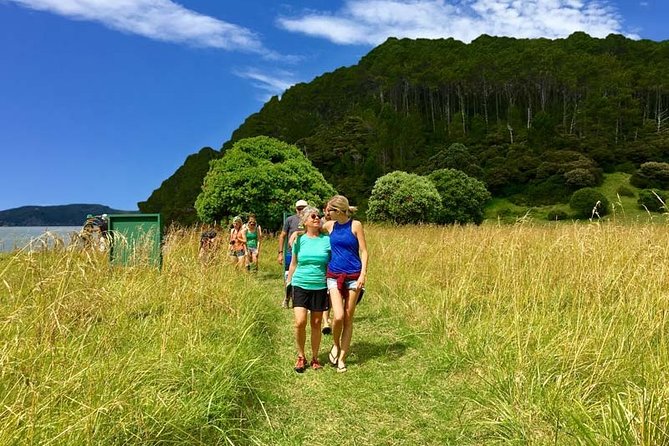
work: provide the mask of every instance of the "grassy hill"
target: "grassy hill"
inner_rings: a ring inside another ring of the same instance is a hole
[[[638,222],[642,223],[656,221],[664,221],[661,214],[649,212],[639,205],[637,201],[640,189],[631,185],[629,181],[631,174],[620,172],[604,174],[603,184],[594,188],[599,191],[610,201],[610,213],[603,220],[613,220],[625,222]],[[543,206],[520,206],[512,203],[508,198],[494,198],[487,205],[485,211],[485,218],[491,222],[502,221],[507,223],[516,221],[520,219],[531,218],[539,221],[546,220],[549,212],[557,210],[562,211],[568,215],[566,219],[570,220],[573,213],[568,204],[559,204]],[[620,194],[623,189],[627,190],[631,195]]]
[[[370,255],[367,293],[357,312],[347,373],[339,374],[332,368],[295,374],[292,311],[280,309],[283,290],[280,266],[275,263],[276,240],[266,240],[258,276],[238,275],[229,265],[224,251],[207,265],[197,263],[198,231],[178,231],[166,238],[163,272],[141,266],[109,269],[105,257],[58,251],[29,256],[0,257],[0,283],[4,283],[0,313],[0,391],[3,397],[0,444],[46,444],[333,445],[444,445],[518,444],[655,445],[669,443],[666,422],[669,416],[669,325],[665,266],[669,260],[669,234],[663,225],[605,224],[514,225],[391,227],[368,225],[366,229]],[[325,362],[330,339],[324,336],[320,359]]]

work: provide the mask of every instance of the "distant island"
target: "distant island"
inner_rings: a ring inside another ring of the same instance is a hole
[[[134,213],[138,211],[127,211],[114,209],[107,206],[96,204],[71,204],[67,205],[43,206],[24,206],[0,211],[0,226],[77,226],[83,224],[88,214],[96,215],[105,214]]]

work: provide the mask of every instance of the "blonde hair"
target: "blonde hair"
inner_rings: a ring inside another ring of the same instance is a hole
[[[340,211],[345,213],[350,216],[357,211],[357,207],[349,205],[349,201],[345,196],[341,195],[334,195],[328,202],[328,206],[334,207]]]
[[[320,215],[319,210],[315,207],[309,205],[303,209],[300,213],[300,222],[303,227],[306,222],[312,213],[316,213],[314,214]]]

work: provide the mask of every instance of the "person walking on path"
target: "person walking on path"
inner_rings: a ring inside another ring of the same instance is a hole
[[[349,206],[348,198],[337,194],[328,203],[327,208],[332,220],[325,223],[324,230],[329,233],[332,253],[327,272],[327,283],[332,309],[332,325],[333,345],[328,355],[329,363],[336,367],[338,372],[347,372],[346,359],[350,348],[353,329],[353,319],[357,304],[364,291],[367,269],[368,255],[364,231],[360,221],[351,219],[351,215],[357,208]]]
[[[248,221],[245,227],[246,231],[245,233],[247,250],[248,251],[247,260],[247,270],[257,272],[258,270],[258,260],[260,252],[262,235],[262,228],[257,223],[255,214],[249,214]]]
[[[321,233],[321,219],[317,208],[307,206],[301,212],[301,222],[305,229],[305,233],[297,237],[293,246],[290,266],[288,272],[287,281],[292,287],[296,345],[298,353],[297,361],[294,368],[296,372],[301,373],[307,368],[305,352],[307,316],[310,312],[310,332],[312,356],[310,365],[315,371],[322,368],[318,358],[321,339],[321,327],[322,315],[328,308],[326,277],[327,266],[330,259],[330,238],[326,235]]]
[[[237,216],[233,220],[233,227],[230,232],[230,250],[231,262],[241,269],[245,268],[246,258],[246,239],[245,232],[242,227],[243,223],[241,217]]]
[[[284,266],[284,281],[286,293],[282,304],[283,308],[289,308],[291,292],[289,281],[287,281],[287,274],[289,266],[291,262],[292,248],[291,244],[287,242],[292,234],[299,229],[301,219],[300,216],[301,211],[309,205],[305,200],[298,200],[295,204],[296,213],[285,220],[282,231],[279,235],[278,244],[278,255],[277,259],[279,264]]]

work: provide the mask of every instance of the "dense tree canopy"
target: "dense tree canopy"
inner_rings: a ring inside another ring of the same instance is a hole
[[[442,167],[462,169],[483,181],[494,196],[509,197],[514,203],[531,205],[567,202],[574,191],[586,185],[598,185],[603,172],[633,172],[644,162],[669,162],[669,45],[669,41],[632,40],[616,34],[598,40],[578,31],[565,39],[519,39],[484,35],[467,44],[451,39],[390,39],[370,52],[357,65],[339,69],[288,89],[281,97],[274,97],[243,123],[223,146],[223,152],[241,139],[259,135],[275,137],[296,145],[339,191],[364,208],[376,178],[396,170],[425,174]],[[174,188],[165,184],[166,193],[156,193],[145,203],[146,209],[184,208],[171,204]],[[199,178],[181,177],[179,181],[202,182],[204,171]],[[189,190],[191,207],[197,193]]]
[[[298,148],[273,138],[261,136],[243,139],[234,144],[221,159],[213,161],[203,183],[202,190],[195,203],[199,218],[206,222],[222,221],[239,214],[251,212],[256,214],[258,222],[267,229],[278,229],[281,225],[283,212],[292,210],[296,200],[305,199],[311,204],[320,206],[336,192]]]
[[[482,182],[469,176],[463,172],[455,169],[440,169],[431,173],[428,177],[435,186],[441,197],[441,205],[436,222],[443,224],[458,223],[462,224],[471,223],[479,224],[483,222],[484,205],[492,197]]]
[[[369,201],[368,218],[372,221],[388,221],[400,224],[415,223],[426,223],[433,222],[437,219],[441,206],[441,198],[433,183],[426,177],[399,171],[395,171],[385,175],[376,181]]]

